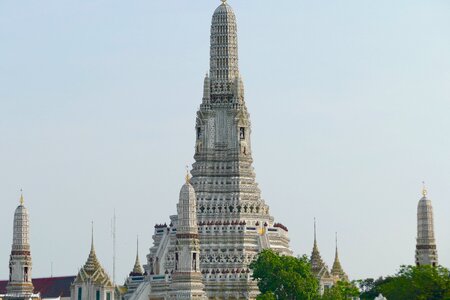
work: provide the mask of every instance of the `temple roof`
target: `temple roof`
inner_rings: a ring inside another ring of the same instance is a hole
[[[311,264],[311,269],[313,273],[317,278],[330,277],[329,271],[327,266],[322,259],[318,248],[316,234],[316,223],[314,219],[314,243],[312,252],[310,260]]]
[[[40,293],[41,298],[49,298],[66,297],[70,297],[70,287],[73,282],[76,278],[75,276],[63,276],[65,277],[60,277],[38,278],[32,279],[33,284],[35,293]],[[0,281],[0,294],[6,294],[6,286],[9,281]]]
[[[348,281],[348,277],[346,273],[344,271],[341,265],[338,254],[337,240],[337,236],[336,239],[336,244],[335,257],[333,265],[331,270],[331,274],[333,277],[337,277],[340,281]]]
[[[311,267],[313,274],[320,278],[326,276],[324,277],[328,277],[330,276],[328,268],[322,259],[316,242],[315,240],[310,260],[311,262]]]
[[[106,286],[113,286],[111,279],[108,276],[97,258],[94,246],[93,237],[92,235],[91,248],[87,261],[84,266],[80,270],[77,276],[75,281],[76,283],[85,282],[92,282],[97,285]]]

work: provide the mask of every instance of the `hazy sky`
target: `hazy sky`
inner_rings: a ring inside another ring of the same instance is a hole
[[[313,217],[318,218],[318,243],[323,258],[331,266],[334,254],[334,233],[338,231],[342,266],[352,279],[391,274],[402,264],[413,264],[416,232],[416,210],[423,179],[427,182],[435,213],[435,225],[440,263],[450,268],[450,128],[450,1],[380,0],[307,1],[303,0],[230,0],[238,19],[240,66],[246,90],[246,100],[252,119],[252,140],[257,180],[276,220],[289,228],[292,248],[296,254],[311,253],[313,238]],[[51,261],[55,275],[74,275],[85,262],[89,251],[91,219],[95,221],[95,242],[98,256],[110,275],[112,270],[112,243],[110,227],[114,209],[117,213],[117,278],[120,283],[133,268],[136,236],[140,236],[140,255],[142,263],[152,244],[153,225],[169,221],[169,215],[174,214],[186,163],[193,163],[195,113],[201,101],[203,76],[209,67],[209,35],[211,15],[220,2],[211,0],[173,1],[150,0],[30,1],[2,0],[0,4],[0,236],[0,278],[7,279],[13,216],[22,188],[31,216],[31,235],[34,277],[50,276]]]

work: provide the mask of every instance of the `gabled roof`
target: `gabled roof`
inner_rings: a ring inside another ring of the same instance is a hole
[[[341,265],[339,258],[338,252],[337,237],[337,232],[336,234],[336,244],[335,257],[333,265],[331,271],[331,275],[336,279],[340,281],[348,281],[348,277],[344,271]]]
[[[88,258],[84,266],[80,270],[76,278],[75,283],[87,282],[88,281],[92,282],[95,284],[103,286],[108,286],[112,287],[113,285],[111,280],[101,265],[97,258],[92,240],[91,249]]]
[[[324,262],[322,259],[318,248],[316,234],[316,222],[314,218],[314,241],[313,248],[310,259],[312,273],[318,278],[320,279],[325,278],[330,278],[328,267]]]
[[[70,285],[75,281],[76,276],[65,276],[61,277],[57,277],[41,278],[32,279],[33,284],[35,293],[40,293],[42,298],[70,297]],[[9,281],[0,281],[0,294],[6,294],[6,286]]]
[[[311,269],[314,275],[318,278],[326,278],[330,277],[329,271],[327,266],[322,259],[318,248],[316,240],[315,240],[310,260],[311,264]]]
[[[348,277],[344,271],[342,267],[338,256],[338,252],[336,248],[336,251],[335,258],[331,271],[331,275],[338,278],[341,281],[348,281]]]

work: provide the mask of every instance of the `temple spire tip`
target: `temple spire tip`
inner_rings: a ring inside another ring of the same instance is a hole
[[[189,184],[190,182],[191,177],[190,176],[189,167],[190,166],[186,165],[186,173],[185,178],[186,184]]]
[[[24,202],[23,191],[24,190],[20,189],[21,194],[20,197],[20,205],[23,206]]]
[[[95,251],[94,246],[94,221],[91,221],[91,252]]]
[[[336,254],[336,258],[338,255],[338,234],[339,233],[335,232],[335,244]]]
[[[139,235],[137,235],[137,247],[136,251],[137,249],[136,253],[136,257],[140,256],[139,255]]]
[[[426,186],[425,181],[422,181],[422,193],[423,197],[426,197],[428,193]]]
[[[314,216],[314,242],[316,242],[316,219]]]

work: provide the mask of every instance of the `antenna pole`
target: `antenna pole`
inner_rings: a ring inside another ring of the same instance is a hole
[[[116,217],[115,208],[112,222],[112,229],[113,247],[113,284],[115,287],[116,271]]]

